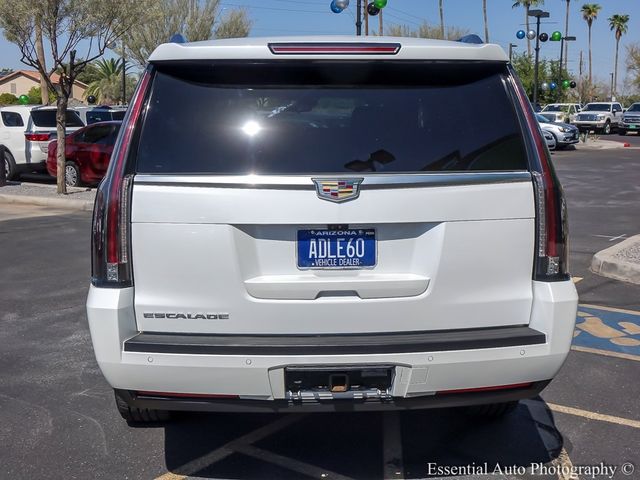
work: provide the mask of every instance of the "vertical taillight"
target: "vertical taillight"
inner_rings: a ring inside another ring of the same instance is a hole
[[[513,86],[518,99],[531,140],[531,148],[533,156],[531,163],[531,169],[536,207],[536,246],[534,260],[533,279],[541,281],[560,281],[569,279],[568,268],[568,249],[567,241],[568,230],[565,199],[550,158],[550,154],[531,105],[522,86],[512,71]]]
[[[92,283],[97,286],[106,287],[124,287],[132,285],[132,275],[130,257],[130,204],[133,174],[127,171],[127,162],[135,129],[143,109],[144,102],[150,81],[150,70],[146,69],[139,82],[126,115],[112,154],[108,171],[97,192],[94,208],[92,238]]]

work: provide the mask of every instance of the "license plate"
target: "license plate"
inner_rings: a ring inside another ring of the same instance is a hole
[[[330,269],[341,269],[374,267],[376,263],[376,239],[375,228],[363,229],[331,230],[327,229],[297,230],[297,262],[299,268]]]

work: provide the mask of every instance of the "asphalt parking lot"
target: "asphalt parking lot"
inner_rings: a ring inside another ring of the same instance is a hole
[[[491,472],[498,463],[503,469],[490,478],[507,479],[639,478],[640,454],[640,287],[600,277],[588,271],[593,253],[640,231],[640,149],[592,151],[559,151],[553,157],[568,200],[571,232],[571,267],[581,299],[574,349],[559,375],[539,398],[521,403],[517,410],[500,421],[479,421],[454,409],[388,413],[353,413],[298,415],[183,414],[175,422],[150,428],[129,428],[116,412],[112,393],[95,364],[84,312],[89,272],[89,214],[58,211],[40,207],[0,204],[0,346],[0,479],[44,478],[175,479],[192,478],[276,479],[487,478],[478,473],[486,464]],[[592,477],[590,469],[573,478],[560,472],[570,466],[606,466],[608,474]],[[437,467],[457,468],[476,465],[479,470],[466,476],[459,471],[437,472]],[[640,137],[624,137],[635,146],[640,146]],[[531,464],[543,464],[547,471],[530,470]]]

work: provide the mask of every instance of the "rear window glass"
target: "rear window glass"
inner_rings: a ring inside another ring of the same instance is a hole
[[[97,122],[106,121],[112,120],[112,113],[107,110],[90,110],[86,112],[87,124],[92,124]]]
[[[526,155],[516,113],[504,85],[504,65],[462,64],[376,63],[374,67],[369,63],[310,63],[306,65],[181,66],[161,67],[155,76],[137,151],[137,170],[142,173],[237,174],[295,174],[373,172],[383,173],[408,172],[526,169]]]
[[[56,128],[56,110],[33,110],[31,113],[34,125],[45,128]],[[85,126],[76,111],[66,111],[66,127],[80,127]]]

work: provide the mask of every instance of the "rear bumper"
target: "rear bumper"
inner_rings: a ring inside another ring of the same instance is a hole
[[[258,400],[189,397],[175,398],[159,395],[139,395],[134,391],[116,390],[117,395],[132,407],[162,410],[213,412],[273,413],[334,412],[396,410],[404,410],[457,407],[514,401],[536,397],[551,381],[539,381],[525,387],[483,392],[436,394],[405,398],[398,397],[387,401],[370,400],[364,401],[347,401],[343,400],[312,403],[296,403],[285,400],[272,400],[268,401]]]
[[[206,349],[220,346],[220,338],[188,338],[181,343],[172,336],[142,335],[137,330],[133,308],[133,289],[102,289],[91,286],[87,304],[88,315],[94,349],[99,366],[111,386],[121,391],[124,398],[133,405],[180,410],[213,410],[278,411],[285,408],[321,410],[354,409],[357,402],[342,400],[311,405],[291,405],[285,398],[284,367],[294,365],[372,365],[382,363],[395,366],[395,376],[391,390],[391,401],[358,402],[359,409],[422,408],[506,401],[535,396],[559,370],[568,354],[573,334],[578,297],[573,282],[533,283],[534,299],[529,325],[494,329],[481,329],[485,332],[424,332],[412,338],[419,340],[410,348],[397,348],[407,343],[396,338],[389,342],[377,342],[378,347],[362,349],[359,339],[354,339],[346,350],[326,348],[295,349],[261,350],[255,341],[224,351]],[[520,389],[440,395],[436,392],[533,382],[530,387]],[[237,395],[238,399],[171,398],[160,395],[140,396],[130,393],[137,391],[206,395]],[[321,339],[319,344],[331,348],[340,339]],[[386,343],[397,347],[381,349],[380,345]]]

